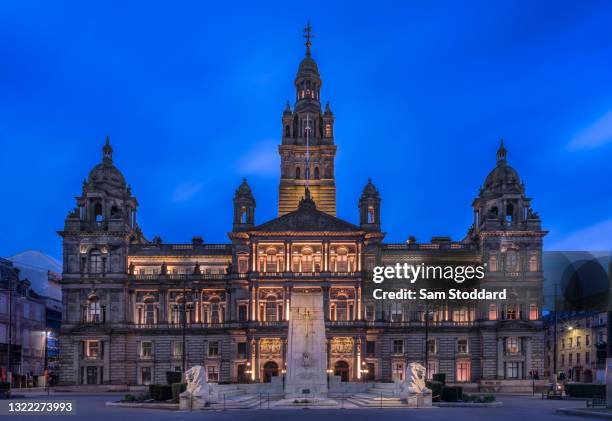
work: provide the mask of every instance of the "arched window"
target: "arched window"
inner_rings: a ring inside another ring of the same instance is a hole
[[[332,130],[331,125],[332,124],[328,123],[326,124],[325,125],[325,137],[327,138],[331,138],[332,136]]]
[[[97,298],[89,301],[88,308],[87,321],[91,323],[102,323],[101,309],[99,300]]]
[[[247,208],[243,206],[241,209],[240,218],[240,223],[245,224],[247,223]]]
[[[287,125],[285,127],[285,137],[289,137],[290,135],[290,127],[291,126]]]
[[[533,303],[529,305],[529,320],[538,320],[539,318],[539,316],[538,305]]]
[[[96,203],[94,207],[94,218],[96,223],[99,224],[103,221],[104,217],[103,216],[103,209],[101,204],[100,203]]]
[[[277,255],[277,250],[273,248],[269,248],[266,252],[266,272],[278,272],[278,268],[277,263],[278,262]]]
[[[349,272],[348,255],[348,250],[344,247],[339,247],[337,251],[336,262],[336,271],[339,272]]]
[[[296,167],[295,172],[295,179],[299,179],[301,178],[301,174],[300,167]]]
[[[313,250],[310,248],[306,247],[302,249],[301,263],[302,267],[302,272],[313,272]]]
[[[529,271],[532,272],[537,272],[539,269],[538,258],[536,255],[532,255],[529,260]]]
[[[314,170],[314,177],[315,179],[319,179],[320,177],[319,167],[317,165]]]
[[[512,204],[508,204],[506,207],[506,222],[511,223],[513,220],[514,212],[514,208]]]
[[[103,260],[99,249],[94,249],[90,251],[89,260],[89,272],[93,274],[98,274],[103,272]]]
[[[518,272],[519,270],[519,262],[518,253],[515,251],[511,250],[507,252],[506,259],[506,271],[509,272]]]
[[[368,207],[367,217],[367,221],[370,225],[371,224],[375,223],[375,210],[373,206],[369,206],[371,207]]]
[[[497,218],[498,214],[498,208],[495,206],[489,210],[489,217],[492,218]]]
[[[346,321],[349,319],[348,314],[348,305],[347,300],[345,296],[339,296],[337,301],[336,304],[336,320],[341,321]]]

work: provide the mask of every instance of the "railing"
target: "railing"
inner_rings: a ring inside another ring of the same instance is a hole
[[[332,278],[358,278],[366,275],[366,272],[250,272],[248,273],[216,274],[209,274],[205,273],[199,274],[130,274],[129,278],[136,281],[157,281],[161,280],[178,281],[218,280],[223,281],[238,279],[273,278],[315,278],[319,279]]]

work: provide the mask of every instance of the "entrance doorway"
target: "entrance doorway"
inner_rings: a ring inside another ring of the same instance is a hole
[[[263,380],[265,384],[271,382],[272,377],[278,376],[278,366],[276,362],[270,361],[265,364],[263,368],[264,374]]]
[[[98,368],[94,366],[88,366],[86,369],[86,384],[97,384],[98,382]]]
[[[375,381],[376,371],[375,364],[373,363],[368,363],[366,364],[367,372],[365,376],[365,380],[370,382]]]
[[[342,382],[348,382],[349,380],[349,366],[347,362],[343,361],[337,361],[334,366],[334,375],[336,376],[340,376]]]

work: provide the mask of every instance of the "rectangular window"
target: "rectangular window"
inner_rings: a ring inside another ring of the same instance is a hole
[[[181,341],[173,341],[172,344],[172,357],[175,358],[182,358],[183,352],[183,342]]]
[[[245,305],[239,305],[238,308],[238,321],[247,321],[247,306]]]
[[[208,355],[211,356],[218,356],[219,354],[219,342],[217,341],[210,341],[208,344]]]
[[[370,321],[374,321],[375,319],[375,315],[374,306],[369,305],[367,306],[366,307],[366,320]]]
[[[369,357],[375,357],[375,351],[376,345],[375,341],[366,341],[366,356]]]
[[[565,354],[561,354],[561,364],[564,365],[565,365]]]
[[[529,320],[537,320],[539,319],[539,315],[538,306],[535,304],[531,304],[529,308]]]
[[[576,363],[578,366],[581,362],[581,355],[580,353],[576,353]]]
[[[573,361],[573,355],[574,354],[570,353],[568,355],[568,364],[571,365],[572,365]]]
[[[207,369],[207,376],[208,382],[218,382],[219,380],[219,375],[217,366],[208,366]]]
[[[520,350],[520,343],[519,338],[515,337],[508,337],[506,343],[506,348],[508,353],[515,354],[519,352]]]
[[[514,379],[519,378],[519,362],[507,362],[506,365],[506,378],[510,379]]]
[[[468,353],[468,340],[466,339],[459,339],[457,342],[457,352],[461,354],[465,354]]]
[[[90,340],[86,341],[86,354],[87,358],[98,358],[100,354],[100,342],[97,340]]]
[[[469,382],[470,380],[470,362],[468,361],[459,361],[458,363],[457,361],[456,374],[457,382]]]
[[[585,362],[586,364],[590,364],[591,360],[590,362],[590,353],[588,350],[585,354]]]
[[[581,336],[577,336],[576,339],[576,347],[580,348],[581,346]]]
[[[404,378],[404,365],[401,363],[394,363],[393,366],[393,370],[392,379],[395,381],[402,381]]]
[[[586,346],[590,346],[590,335],[586,335],[585,340]]]
[[[498,316],[497,313],[497,306],[495,303],[491,303],[489,307],[489,314],[488,316],[489,320],[497,320]]]
[[[565,338],[562,338],[561,344],[561,348],[564,349],[565,349]]]
[[[240,342],[238,343],[237,344],[237,354],[238,358],[243,359],[247,357],[247,342]]]
[[[141,384],[146,385],[150,385],[151,383],[152,374],[151,371],[151,367],[141,367]]]
[[[510,305],[508,305],[506,311],[506,319],[509,320],[514,320],[518,319],[518,314],[516,306]]]
[[[433,355],[437,354],[436,353],[436,340],[434,339],[429,339],[427,342],[427,348],[428,354]]]
[[[404,352],[404,344],[403,340],[394,340],[393,343],[393,353],[397,355],[398,354],[403,354]]]
[[[153,343],[150,341],[142,341],[140,344],[140,358],[147,359],[152,358],[153,352]]]

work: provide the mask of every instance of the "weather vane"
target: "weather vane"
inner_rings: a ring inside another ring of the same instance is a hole
[[[307,48],[306,54],[310,56],[311,39],[315,36],[311,34],[312,28],[309,22],[307,22],[307,24],[303,31],[304,33],[303,37],[306,39],[305,45]]]

